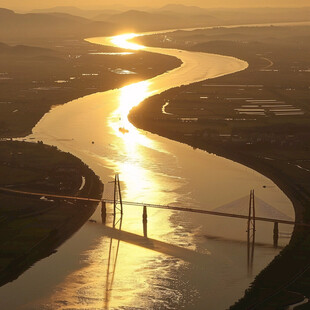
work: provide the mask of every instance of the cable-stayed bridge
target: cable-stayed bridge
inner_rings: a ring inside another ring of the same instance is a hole
[[[257,197],[254,198],[254,191],[251,191],[250,196],[246,196],[211,210],[205,209],[190,208],[171,205],[153,204],[145,202],[127,201],[122,199],[119,177],[116,175],[115,179],[112,183],[112,194],[105,189],[105,193],[102,199],[95,199],[90,197],[68,196],[53,194],[32,192],[12,189],[4,187],[0,187],[0,191],[12,194],[52,198],[64,199],[89,202],[102,202],[103,204],[110,203],[114,205],[114,214],[118,211],[122,214],[124,206],[134,206],[148,208],[164,209],[174,211],[187,212],[210,215],[224,217],[237,218],[241,219],[275,223],[275,222],[283,224],[305,226],[310,227],[310,225],[301,222],[297,222],[261,199]]]
[[[125,206],[143,207],[142,215],[144,238],[149,241],[147,244],[150,248],[150,239],[153,242],[151,247],[155,249],[154,245],[156,244],[159,251],[164,251],[164,253],[177,252],[186,258],[191,257],[197,257],[192,253],[185,253],[184,249],[180,250],[171,249],[171,245],[165,244],[148,238],[147,233],[148,208],[163,209],[173,211],[194,213],[231,218],[235,218],[247,220],[247,244],[248,270],[250,274],[253,265],[256,225],[257,221],[274,223],[273,234],[274,247],[278,247],[279,232],[279,224],[297,225],[310,227],[310,225],[305,223],[297,222],[272,206],[259,198],[254,196],[254,190],[250,191],[250,196],[246,196],[216,208],[212,210],[182,207],[182,206],[154,204],[134,201],[127,201],[122,199],[122,195],[120,182],[118,174],[116,175],[114,181],[106,184],[104,194],[102,199],[95,199],[90,197],[68,196],[45,193],[32,192],[14,189],[4,187],[0,187],[0,191],[9,194],[54,199],[90,202],[97,202],[102,204],[101,210],[103,223],[105,223],[107,212],[107,204],[113,204],[113,226],[107,230],[111,236],[111,244],[114,235],[117,236],[118,246],[120,240],[128,240],[138,239],[134,242],[140,242],[143,237],[134,235],[134,239],[131,233],[122,231],[121,226],[123,215],[123,210]]]

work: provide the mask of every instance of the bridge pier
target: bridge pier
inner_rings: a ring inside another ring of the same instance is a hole
[[[101,212],[102,224],[106,224],[107,209],[106,208],[106,202],[102,201],[101,202]]]
[[[279,224],[278,222],[274,222],[273,237],[273,242],[274,248],[277,248],[278,247],[279,231]]]
[[[147,222],[147,207],[145,206],[143,206],[143,222]]]
[[[143,217],[142,215],[143,223],[143,230],[144,236],[145,238],[149,237],[147,235],[147,220],[148,222],[147,217],[147,207],[145,206],[143,206]]]

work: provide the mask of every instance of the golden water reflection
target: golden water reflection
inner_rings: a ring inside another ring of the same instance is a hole
[[[148,149],[157,150],[164,153],[155,143],[129,122],[128,117],[130,110],[152,95],[155,91],[151,89],[151,81],[143,81],[122,87],[119,91],[117,109],[109,116],[108,125],[112,130],[117,142],[119,155],[118,160],[114,161],[115,171],[119,172],[122,182],[124,198],[131,201],[143,201],[155,203],[173,202],[175,198],[173,192],[167,193],[162,191],[163,186],[168,185],[166,180],[152,173],[152,169],[146,169],[145,164],[148,160]],[[106,291],[98,301],[103,300],[104,309],[109,309],[114,307],[135,305],[141,295],[151,295],[150,288],[148,284],[148,277],[152,276],[152,269],[146,269],[150,262],[156,262],[161,265],[160,261],[166,257],[142,247],[110,239],[110,247],[107,246],[107,238],[102,238],[100,249],[105,249],[103,259],[109,254],[108,262],[100,268],[98,264],[98,254],[91,253],[93,262],[89,268],[93,269],[96,265],[103,271],[99,277],[95,275],[97,284],[101,282]],[[149,211],[149,217],[148,224],[151,236],[160,239],[167,239],[173,229],[169,223],[170,212]],[[121,229],[139,235],[143,235],[142,210],[138,208],[131,208],[124,211],[125,220]],[[111,42],[118,47],[135,50],[142,50],[143,46],[127,41],[137,36],[136,34],[126,34],[111,38]],[[114,270],[109,285],[109,267]],[[98,296],[99,290],[95,289],[94,293]],[[92,273],[90,269],[82,272]],[[132,285],[135,292],[133,297],[132,290]],[[103,279],[106,272],[105,285]]]
[[[152,83],[148,80],[128,85],[119,90],[118,105],[117,109],[112,113],[107,125],[113,130],[113,135],[119,138],[118,145],[120,147],[119,152],[123,153],[126,159],[115,162],[116,165],[115,170],[120,173],[121,180],[125,180],[127,198],[133,201],[143,201],[155,203],[162,203],[166,197],[162,194],[158,196],[164,184],[163,180],[160,180],[150,173],[150,169],[145,169],[144,165],[148,160],[148,149],[156,150],[160,152],[165,153],[158,145],[130,123],[128,117],[131,109],[139,105],[142,101],[156,93],[156,90],[151,89]],[[140,50],[145,48],[144,46],[137,44],[128,41],[138,36],[137,34],[132,33],[116,36],[108,39],[114,46],[134,50]]]
[[[144,304],[152,301],[152,295],[155,293],[150,280],[156,278],[156,274],[169,278],[170,269],[169,265],[175,266],[182,263],[179,258],[174,258],[152,250],[149,245],[150,239],[143,237],[145,229],[142,220],[142,208],[132,207],[125,208],[122,230],[135,235],[139,242],[132,244],[128,240],[118,239],[115,230],[109,235],[113,226],[112,205],[108,205],[108,216],[106,226],[101,226],[99,223],[87,226],[88,234],[92,230],[96,237],[92,246],[83,256],[83,261],[85,265],[69,275],[66,280],[57,287],[55,293],[47,301],[52,309],[58,305],[60,309],[115,309],[138,306],[144,309],[149,309],[152,305]],[[180,180],[157,172],[157,166],[151,166],[150,157],[156,152],[158,158],[162,158],[162,162],[169,164],[167,151],[161,149],[157,142],[150,139],[146,135],[131,124],[128,119],[128,115],[131,109],[157,91],[151,81],[141,81],[114,91],[109,103],[113,108],[107,116],[102,114],[102,122],[108,125],[102,126],[101,135],[104,142],[113,145],[113,156],[105,157],[105,164],[120,175],[123,196],[124,200],[154,203],[170,203],[175,201],[176,197],[175,189],[180,186]],[[177,245],[173,232],[174,228],[169,220],[172,213],[168,211],[148,210],[148,237]],[[144,47],[126,41],[137,36],[136,34],[127,34],[107,39],[114,45],[123,48],[137,50],[143,49]],[[105,184],[105,192],[113,193],[113,184]],[[108,134],[103,130],[108,130],[112,139],[107,142],[104,138]],[[98,146],[97,139],[94,147]]]
[[[120,89],[120,93],[118,101],[120,106],[114,111],[109,119],[109,125],[113,130],[116,137],[121,138],[126,148],[126,151],[133,154],[138,151],[136,145],[142,145],[150,148],[154,147],[153,146],[150,139],[143,135],[130,123],[128,119],[128,115],[131,109],[136,106],[141,102],[148,97],[154,93],[149,90],[150,85],[150,81],[144,81],[136,83],[124,87]]]
[[[94,224],[87,223],[84,227],[84,234],[91,235],[92,244],[89,249],[81,255],[81,265],[67,276],[64,282],[60,283],[46,302],[46,309],[132,309],[138,306],[142,309],[151,309],[157,302],[162,302],[162,309],[167,309],[169,303],[181,301],[184,294],[190,303],[192,297],[204,291],[205,301],[218,302],[212,295],[214,290],[222,291],[226,279],[225,272],[220,278],[212,272],[218,270],[220,265],[233,267],[232,273],[239,268],[242,275],[244,265],[239,261],[245,247],[237,245],[234,249],[238,255],[223,255],[226,244],[219,246],[214,244],[212,249],[212,240],[206,243],[204,237],[198,240],[194,233],[203,236],[200,226],[200,219],[196,219],[197,226],[194,232],[191,224],[185,224],[192,221],[192,217],[187,216],[171,219],[171,211],[148,210],[148,238],[143,238],[142,208],[125,207],[122,230],[141,237],[137,243],[131,243],[114,235],[109,235],[113,222],[111,214],[107,219],[107,227],[99,224],[100,212],[92,218],[98,221]],[[189,201],[192,205],[195,197],[207,188],[214,186],[212,180],[219,172],[208,165],[217,165],[209,158],[209,164],[203,153],[194,153],[191,149],[171,142],[170,147],[160,140],[150,139],[148,135],[132,126],[127,118],[130,110],[151,95],[157,92],[156,87],[161,90],[192,82],[192,80],[205,78],[206,70],[199,60],[202,55],[194,54],[203,72],[193,79],[190,73],[197,71],[194,63],[188,61],[189,66],[165,78],[157,80],[144,81],[126,86],[121,89],[105,93],[100,97],[85,97],[81,105],[86,108],[79,113],[83,115],[71,130],[70,135],[75,138],[72,143],[79,140],[82,133],[86,136],[85,150],[98,160],[100,165],[109,167],[109,173],[119,172],[124,200],[161,204],[169,204],[181,198],[183,203]],[[194,269],[187,272],[185,260],[176,254],[167,255],[162,252],[153,252],[147,243],[150,238],[166,242],[166,247],[174,245],[187,250],[208,254]],[[127,49],[140,50],[143,46],[128,42],[137,34],[128,34],[110,38],[98,39],[100,43],[109,41],[111,45]],[[196,173],[202,170],[207,179],[192,178],[192,170]],[[205,219],[201,227],[207,227],[209,233],[213,221],[216,227],[216,221]],[[179,189],[188,183],[201,187],[194,188],[191,186]],[[107,182],[108,175],[103,173],[99,176]],[[240,275],[233,274],[232,279],[239,279]],[[96,141],[94,145],[89,142],[90,138]],[[191,294],[196,285],[199,290]],[[230,187],[223,185],[229,194]],[[205,65],[211,62],[203,58]],[[229,174],[233,180],[233,176],[232,169]],[[237,261],[233,263],[233,257],[237,257]],[[94,159],[87,158],[91,164]],[[77,144],[76,148],[80,149],[81,145]],[[107,212],[111,213],[111,205]],[[223,166],[223,160],[218,164]],[[189,171],[183,168],[188,167]]]
[[[86,296],[97,296],[97,301],[91,300],[89,305],[99,307],[102,302],[105,309],[114,308],[136,306],[138,301],[150,302],[154,290],[152,286],[156,282],[161,288],[160,278],[165,273],[168,280],[172,276],[172,267],[185,262],[175,257],[169,257],[150,250],[142,246],[136,246],[116,239],[104,237],[99,241],[94,250],[90,251],[87,260],[91,262],[88,267],[77,272],[74,276],[79,278],[80,283],[84,283],[88,290]],[[158,204],[168,204],[174,202],[177,198],[176,190],[181,182],[166,175],[155,173],[156,167],[149,167],[149,156],[153,156],[156,150],[157,163],[164,162],[168,167],[170,163],[166,161],[166,151],[155,141],[150,139],[142,132],[134,127],[128,120],[128,115],[131,109],[156,92],[150,81],[142,81],[121,88],[118,93],[116,108],[109,116],[108,125],[112,132],[117,150],[117,156],[112,159],[113,170],[119,173],[123,188],[124,200],[143,202]],[[164,240],[169,244],[179,245],[186,248],[196,250],[192,235],[180,227],[173,227],[170,221],[170,213],[165,211],[149,210],[149,220],[148,224],[149,238]],[[142,210],[140,208],[128,207],[124,212],[123,230],[143,236]],[[127,41],[139,36],[135,34],[123,34],[109,39],[113,45],[123,49],[140,50],[146,47]],[[175,293],[172,288],[166,287],[166,295],[172,298]],[[70,287],[76,280],[69,279],[68,283]],[[90,278],[93,284],[92,288],[88,285]],[[113,273],[109,283],[109,275],[112,269]],[[147,310],[148,305],[138,305]],[[208,251],[203,245],[200,251]],[[209,260],[206,256],[204,264]],[[89,275],[83,280],[84,275]],[[156,272],[153,271],[156,265]]]
[[[128,117],[130,110],[149,97],[156,91],[150,91],[151,82],[147,80],[128,85],[120,89],[120,93],[118,101],[118,108],[112,114],[109,121],[109,126],[113,129],[115,136],[116,136],[122,139],[127,152],[132,155],[138,156],[139,151],[137,148],[138,145],[142,145],[149,148],[154,148],[154,143],[144,135],[143,135],[129,122]],[[135,50],[143,50],[145,46],[130,42],[128,41],[140,35],[133,33],[129,33],[111,37],[107,39],[113,46],[126,49]],[[119,169],[120,172],[125,170]]]
[[[125,49],[136,50],[140,50],[145,49],[145,46],[130,42],[127,41],[134,39],[140,35],[134,33],[130,33],[128,34],[124,34],[112,37],[109,38],[109,39],[113,45],[114,46]]]

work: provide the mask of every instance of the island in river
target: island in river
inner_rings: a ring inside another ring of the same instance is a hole
[[[234,160],[250,167],[262,173],[274,181],[288,196],[294,204],[296,220],[309,223],[310,181],[310,161],[309,82],[310,46],[307,38],[310,32],[310,26],[272,27],[238,27],[231,29],[219,28],[191,31],[179,31],[167,34],[161,34],[140,38],[143,44],[148,45],[185,49],[233,56],[249,61],[249,68],[241,72],[215,79],[173,89],[148,99],[131,111],[130,118],[134,125],[143,129]],[[308,228],[300,229],[296,227],[290,243],[280,254],[256,279],[243,298],[230,309],[281,309],[292,303],[303,299],[310,294],[309,277],[310,237]],[[309,306],[305,304],[298,308],[302,309]]]

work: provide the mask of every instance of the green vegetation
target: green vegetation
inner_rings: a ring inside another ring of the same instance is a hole
[[[206,150],[239,162],[255,169],[270,178],[289,196],[295,208],[296,220],[310,223],[310,87],[309,81],[310,57],[310,26],[294,27],[261,27],[227,29],[223,28],[185,32],[180,31],[166,35],[149,36],[143,43],[148,44],[166,46],[233,56],[247,60],[250,65],[247,70],[223,77],[173,89],[149,99],[131,111],[130,119],[138,127],[188,144],[194,147]],[[230,309],[285,309],[287,305],[303,300],[303,296],[310,297],[310,286],[308,281],[310,277],[310,236],[308,228],[296,229],[290,243],[270,265],[259,274],[242,299]],[[164,110],[169,114],[162,114],[162,107],[167,103]],[[304,305],[299,308],[304,309],[310,305]]]
[[[0,189],[0,286],[12,280],[39,259],[49,255],[84,223],[95,210],[96,203],[70,201],[63,199],[51,199],[12,194]],[[81,161],[69,154],[60,152],[56,148],[43,145],[42,143],[8,142],[0,142],[0,187],[4,188],[50,194],[100,198],[102,193],[102,184],[96,175],[85,165]],[[85,186],[80,190],[83,176],[85,180]]]

